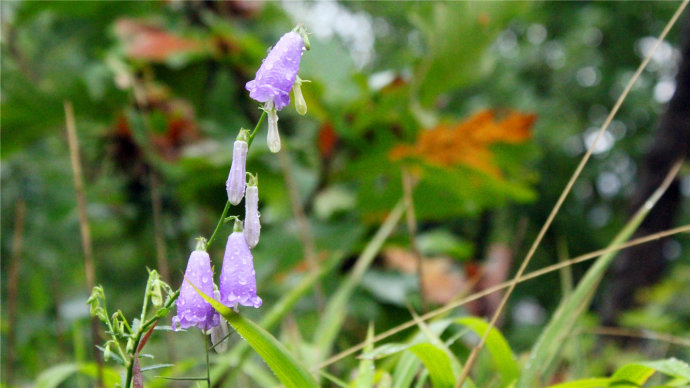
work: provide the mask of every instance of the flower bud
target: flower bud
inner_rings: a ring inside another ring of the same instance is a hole
[[[298,114],[303,115],[307,114],[307,106],[301,90],[301,85],[303,81],[298,77],[293,87],[293,92],[295,99],[295,107]]]
[[[250,174],[249,182],[246,188],[245,203],[245,214],[244,235],[250,248],[254,248],[258,244],[260,235],[260,216],[258,210],[258,181],[257,177]]]
[[[229,203],[236,205],[240,203],[244,195],[245,189],[246,160],[248,149],[248,144],[246,140],[239,139],[243,132],[241,130],[238,139],[234,142],[233,151],[233,157],[230,171],[226,185]]]
[[[273,102],[266,103],[266,109],[268,116],[268,128],[267,141],[268,147],[271,152],[275,153],[279,152],[281,148],[281,144],[280,137],[278,130],[278,120],[277,111],[273,108],[273,104]]]
[[[105,345],[103,352],[103,357],[104,361],[108,361],[109,360],[111,355],[111,351],[110,347],[111,343],[109,340]]]

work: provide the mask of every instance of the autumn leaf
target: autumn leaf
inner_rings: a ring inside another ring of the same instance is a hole
[[[202,44],[198,41],[177,36],[174,34],[161,28],[143,23],[134,19],[128,19],[124,18],[117,21],[115,27],[115,31],[118,38],[125,44],[125,53],[129,58],[155,62],[163,62],[175,55],[202,51]]]
[[[477,169],[497,177],[501,177],[501,172],[493,162],[493,156],[489,147],[495,143],[507,143],[514,144],[526,141],[530,136],[530,130],[536,118],[535,114],[528,114],[516,112],[507,112],[497,119],[497,113],[493,110],[483,110],[466,120],[456,124],[442,124],[432,129],[422,132],[414,145],[400,145],[392,149],[389,155],[392,160],[400,160],[408,158],[416,158],[428,163],[443,167],[449,167],[463,165]]]

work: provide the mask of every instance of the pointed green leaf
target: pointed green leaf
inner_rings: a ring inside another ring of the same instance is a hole
[[[420,343],[409,348],[409,350],[419,358],[425,366],[428,372],[432,382],[432,385],[436,388],[450,388],[454,387],[455,379],[448,355],[442,350],[428,343]]]
[[[620,368],[614,373],[608,386],[608,387],[625,388],[633,388],[640,387],[654,374],[655,370],[647,366],[635,364],[629,364]]]
[[[190,282],[195,289],[206,301],[210,303],[215,310],[225,318],[228,322],[249,344],[259,355],[276,375],[282,384],[289,388],[301,388],[318,387],[317,383],[304,366],[295,359],[290,353],[275,337],[252,321],[244,317],[212,298],[202,292],[194,285]]]
[[[675,358],[670,358],[668,359],[655,361],[645,362],[638,363],[638,364],[652,368],[661,373],[665,374],[669,376],[681,378],[690,381],[690,365],[687,363],[682,361]]]
[[[486,345],[491,355],[494,364],[501,376],[502,382],[502,387],[507,387],[514,383],[519,376],[519,369],[514,355],[509,345],[498,329],[492,328],[486,340]],[[480,337],[484,335],[488,327],[488,323],[480,318],[474,317],[465,317],[454,320],[457,323],[467,327],[476,333]]]

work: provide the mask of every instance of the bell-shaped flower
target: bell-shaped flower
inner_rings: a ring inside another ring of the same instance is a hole
[[[177,311],[177,315],[172,318],[172,326],[175,331],[179,328],[186,329],[192,326],[196,326],[205,332],[219,324],[219,315],[208,302],[205,301],[202,296],[197,293],[192,284],[205,294],[211,296],[213,295],[213,276],[209,254],[204,250],[205,240],[200,239],[196,249],[190,255],[185,274],[185,278],[182,283],[179,296],[176,302]]]
[[[226,306],[233,308],[237,311],[238,305],[249,306],[257,308],[261,306],[262,302],[261,298],[256,295],[256,285],[255,272],[253,264],[253,258],[248,244],[243,233],[243,226],[241,221],[236,220],[233,233],[228,238],[220,278],[220,302]]]
[[[245,203],[245,212],[244,235],[250,248],[254,248],[258,244],[260,236],[260,217],[258,209],[258,177],[254,175],[249,174],[249,180],[246,188]]]
[[[248,149],[248,130],[241,129],[233,146],[232,162],[228,178],[226,182],[226,190],[228,195],[228,199],[231,204],[235,205],[239,204],[244,196],[246,181],[246,161]]]
[[[273,101],[275,109],[279,111],[290,103],[290,98],[289,94],[295,81],[303,52],[305,48],[305,43],[302,35],[294,30],[283,35],[273,48],[270,51],[257,72],[255,79],[247,82],[246,88],[250,93],[251,98],[260,102],[264,102]]]

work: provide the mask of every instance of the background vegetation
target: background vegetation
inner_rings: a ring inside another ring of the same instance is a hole
[[[232,144],[240,127],[253,128],[261,112],[243,87],[254,75],[268,47],[298,22],[309,29],[312,49],[304,55],[299,76],[312,81],[303,88],[310,112],[302,118],[290,106],[281,113],[280,125],[285,152],[275,156],[265,148],[265,129],[258,135],[247,162],[259,174],[263,232],[260,244],[253,250],[262,309],[242,309],[242,315],[260,323],[284,295],[304,284],[319,267],[331,270],[269,328],[308,368],[365,340],[370,326],[376,334],[412,319],[408,308],[423,312],[511,279],[569,178],[621,91],[679,4],[675,2],[433,3],[328,2],[72,2],[4,1],[2,5],[2,335],[3,384],[9,386],[62,381],[68,386],[92,384],[90,378],[73,374],[74,364],[93,377],[93,360],[79,219],[65,128],[64,100],[73,103],[82,157],[97,283],[103,285],[110,306],[133,318],[139,311],[149,266],[178,288],[195,236],[210,235],[227,198],[223,187],[231,160]],[[636,174],[673,90],[683,29],[677,25],[658,49],[601,141],[532,261],[529,271],[605,247],[630,219]],[[618,316],[624,334],[651,337],[622,343],[604,342],[596,306],[578,319],[546,384],[592,376],[606,376],[627,362],[674,357],[688,360],[690,325],[690,239],[679,234],[664,241],[662,257],[640,259],[671,261],[664,280],[636,294],[637,307]],[[584,263],[516,286],[499,326],[521,365],[558,304],[589,267]],[[176,365],[145,375],[149,384],[167,384],[154,375],[193,376],[204,374],[204,349],[198,333],[156,333],[146,346],[157,362]],[[275,381],[254,353],[237,374],[238,352],[212,356],[214,383],[220,386],[265,386]],[[417,219],[409,223],[401,216],[382,240],[373,237],[404,195],[407,180]],[[348,356],[325,369],[340,380],[368,386],[359,360]],[[488,319],[496,309],[500,293],[457,308],[451,317],[475,315]],[[477,386],[500,386],[487,357],[482,358],[472,376]],[[675,224],[689,224],[690,177],[680,175],[681,201]],[[449,348],[463,361],[477,338],[464,336]],[[344,298],[339,322],[322,323],[338,297]],[[386,360],[376,361],[377,383],[393,368]],[[209,253],[219,269],[223,244],[216,244]],[[387,341],[403,342],[421,329],[398,333]],[[420,293],[416,253],[424,256]],[[384,243],[367,259],[364,247]],[[659,341],[655,332],[674,337]],[[599,291],[615,279],[605,278]]]

